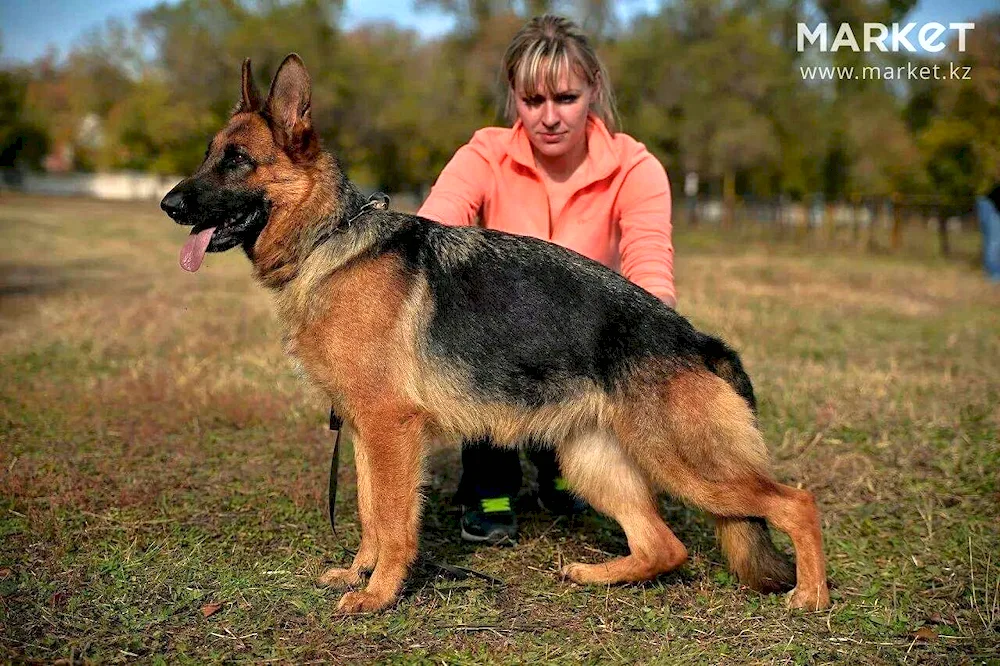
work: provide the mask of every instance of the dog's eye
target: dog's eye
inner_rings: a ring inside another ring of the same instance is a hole
[[[234,152],[228,156],[227,161],[231,167],[236,168],[252,164],[252,161],[249,156],[241,152]]]

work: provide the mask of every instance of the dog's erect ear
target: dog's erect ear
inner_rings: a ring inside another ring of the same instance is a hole
[[[261,110],[261,102],[260,93],[253,79],[250,57],[243,60],[242,69],[241,100],[232,114],[246,112],[253,112]]]
[[[275,128],[281,132],[286,140],[286,148],[301,152],[309,153],[314,142],[311,121],[311,82],[307,71],[300,57],[294,53],[287,56],[280,66],[272,81],[265,109],[272,120]]]

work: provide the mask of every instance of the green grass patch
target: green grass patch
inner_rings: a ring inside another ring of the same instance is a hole
[[[682,570],[643,585],[582,589],[559,581],[558,568],[568,560],[596,561],[628,549],[618,525],[594,513],[559,519],[533,508],[529,482],[518,502],[522,537],[516,549],[475,548],[459,542],[454,494],[459,474],[457,452],[437,453],[430,461],[420,559],[395,610],[381,615],[345,618],[334,614],[338,593],[315,585],[316,576],[332,563],[346,563],[359,538],[350,447],[343,454],[337,539],[329,531],[324,507],[331,438],[325,428],[326,402],[297,379],[283,356],[268,295],[253,283],[242,255],[211,256],[197,277],[181,273],[176,260],[184,235],[152,205],[5,197],[0,217],[0,515],[0,660],[189,663],[244,661],[419,664],[534,663],[999,663],[1000,625],[1000,290],[984,281],[964,255],[949,262],[933,255],[934,239],[909,235],[900,255],[870,254],[842,239],[835,253],[807,239],[778,238],[750,230],[677,229],[679,309],[700,327],[723,336],[741,351],[760,398],[761,418],[779,478],[814,490],[821,506],[834,605],[827,613],[790,613],[780,597],[759,596],[740,587],[724,566],[709,520],[664,496],[661,512],[692,554]],[[502,582],[448,576],[436,563],[470,567]],[[975,237],[954,238],[955,251],[972,255]]]

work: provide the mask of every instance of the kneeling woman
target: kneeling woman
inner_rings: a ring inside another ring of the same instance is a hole
[[[471,225],[478,221],[487,228],[539,238],[562,245],[616,270],[674,308],[675,304],[670,187],[664,168],[641,143],[616,130],[616,112],[608,74],[585,35],[570,20],[547,14],[532,20],[515,35],[503,58],[502,69],[508,83],[505,109],[510,128],[484,128],[475,133],[470,142],[459,149],[444,169],[417,214],[449,225]],[[517,538],[512,501],[521,486],[521,464],[517,450],[496,448],[487,440],[463,443],[463,473],[458,494],[463,505],[462,537],[468,541],[499,543]],[[539,470],[539,501],[546,508],[557,513],[574,513],[583,507],[563,483],[553,450],[543,442],[530,442],[529,455]]]

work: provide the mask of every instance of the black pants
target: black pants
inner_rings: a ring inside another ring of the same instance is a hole
[[[488,439],[474,441],[463,442],[462,455],[463,471],[459,486],[458,497],[461,503],[471,505],[482,499],[506,496],[516,497],[521,486],[522,472],[518,448],[492,446]],[[539,483],[549,483],[560,474],[555,452],[553,448],[531,443],[527,448],[528,459],[537,467]]]

